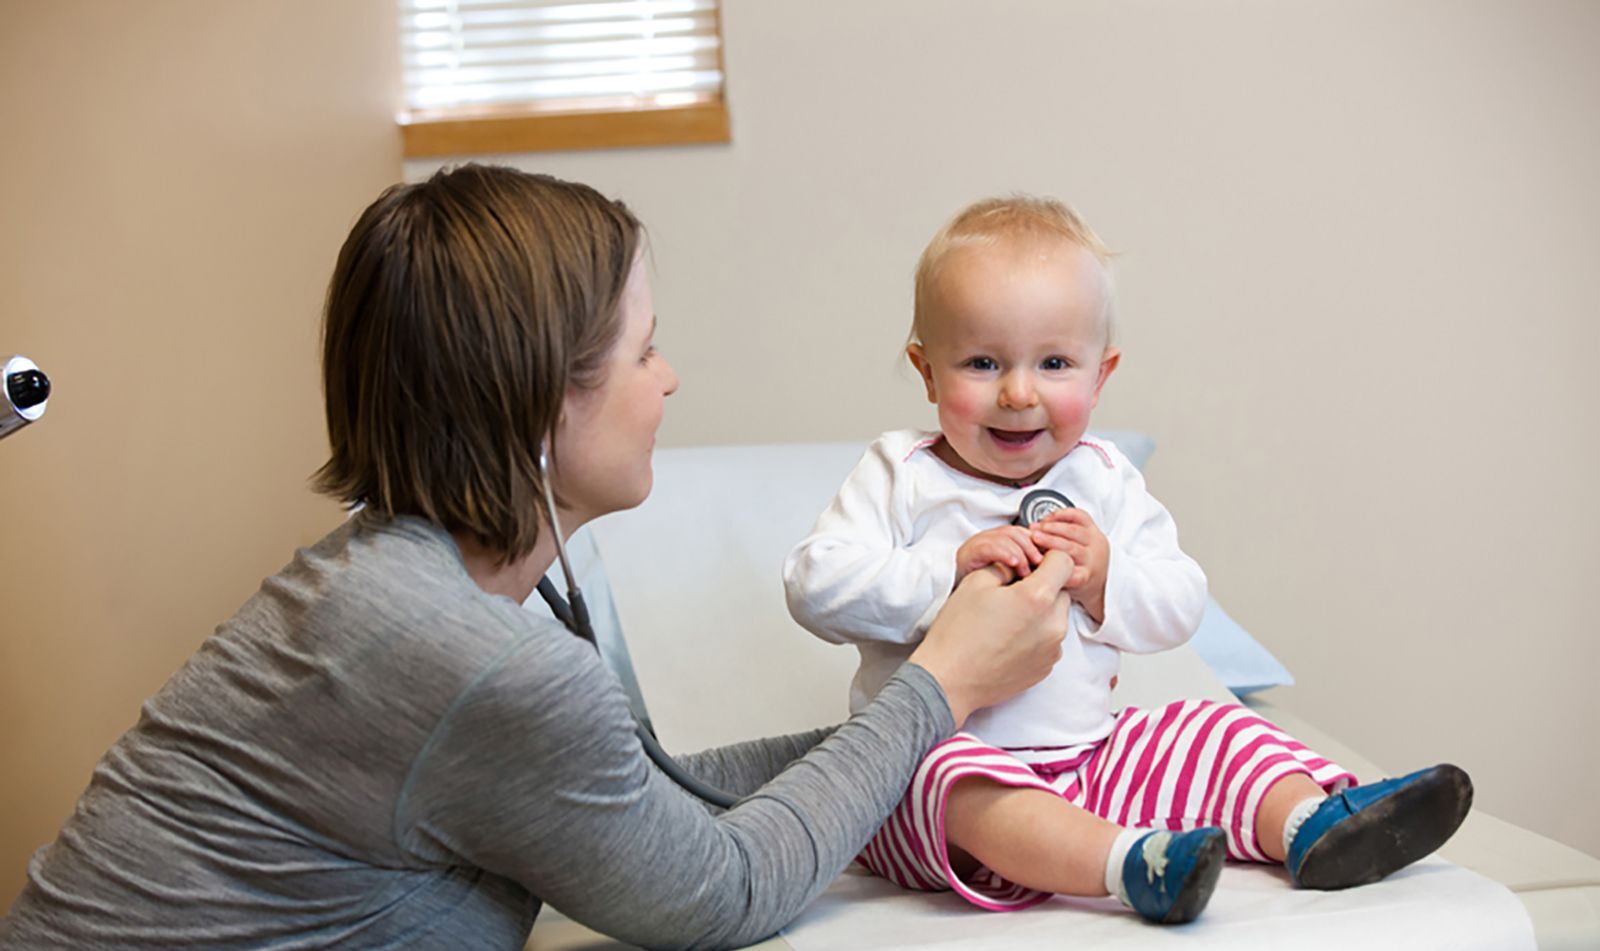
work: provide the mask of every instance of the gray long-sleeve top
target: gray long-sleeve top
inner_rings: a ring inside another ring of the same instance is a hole
[[[737,946],[767,936],[791,919],[847,865],[901,795],[923,753],[954,730],[950,710],[936,680],[908,664],[869,708],[834,730],[759,741],[684,758],[688,770],[748,798],[716,815],[649,764],[635,735],[623,690],[586,642],[472,583],[449,536],[425,521],[360,515],[296,557],[215,633],[144,708],[139,722],[108,751],[58,839],[33,857],[25,890],[0,925],[0,948],[371,947],[521,948],[543,901],[601,932],[644,946]]]

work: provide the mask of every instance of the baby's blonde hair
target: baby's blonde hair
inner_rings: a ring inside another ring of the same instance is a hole
[[[920,342],[924,319],[940,269],[952,252],[964,247],[991,247],[1007,241],[1025,246],[1031,243],[1061,240],[1089,251],[1100,264],[1104,280],[1104,322],[1108,347],[1114,336],[1114,290],[1111,268],[1113,253],[1069,205],[1051,198],[1017,194],[1009,196],[984,199],[970,205],[951,218],[932,238],[919,259],[915,275],[914,313],[910,342]]]

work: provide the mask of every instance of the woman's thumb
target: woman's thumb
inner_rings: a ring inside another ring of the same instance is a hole
[[[1070,556],[1058,550],[1049,550],[1045,555],[1041,563],[1035,567],[1030,575],[1017,585],[1035,586],[1052,592],[1065,589],[1069,578],[1075,566]]]
[[[1002,587],[1008,582],[1011,576],[1007,570],[998,565],[991,564],[969,573],[957,586],[958,588],[989,589]]]

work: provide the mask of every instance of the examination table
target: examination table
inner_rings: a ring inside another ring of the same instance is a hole
[[[790,547],[801,538],[866,447],[858,442],[659,450],[653,494],[640,508],[601,519],[573,537],[572,556],[608,660],[635,672],[661,740],[669,751],[686,752],[763,735],[791,732],[842,720],[857,654],[850,648],[824,644],[794,624],[785,607],[779,568]],[[1194,924],[1170,929],[1147,925],[1109,900],[1055,899],[1028,911],[999,915],[978,911],[951,894],[904,892],[855,868],[846,871],[793,925],[757,947],[774,949],[1103,947],[1276,948],[1390,947],[1600,949],[1600,860],[1476,810],[1442,853],[1375,885],[1336,893],[1297,892],[1280,868],[1231,862],[1206,913]],[[1224,680],[1247,692],[1243,700],[1308,745],[1371,781],[1420,764],[1375,764],[1337,739],[1293,712],[1293,688],[1253,689],[1289,681],[1235,669],[1276,662],[1235,625],[1219,645],[1209,615],[1195,644],[1168,653],[1125,659],[1116,703],[1147,706],[1185,697],[1235,698]],[[623,947],[545,907],[526,947],[532,951]],[[1153,446],[1139,433],[1107,433],[1140,466]],[[627,648],[618,648],[617,631],[626,631]],[[544,610],[535,594],[528,609]]]

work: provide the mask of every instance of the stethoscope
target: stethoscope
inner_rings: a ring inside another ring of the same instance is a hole
[[[573,634],[588,642],[599,652],[599,645],[582,593],[577,584],[556,514],[556,507],[544,449],[542,446],[538,463],[550,528],[556,542],[557,554],[567,588],[565,600],[558,592],[554,583],[547,577],[541,578],[536,589],[556,618]],[[643,711],[635,711],[635,732],[652,762],[681,787],[709,804],[725,809],[732,807],[740,798],[704,782],[685,771],[661,746]],[[1073,507],[1073,503],[1062,494],[1049,489],[1035,489],[1023,497],[1015,523],[1026,527],[1060,509]]]
[[[1035,489],[1026,494],[1019,506],[1019,511],[1012,523],[1027,528],[1056,511],[1076,507],[1065,495],[1050,489]]]
[[[562,598],[553,582],[547,577],[541,578],[536,589],[556,618],[572,633],[591,644],[599,652],[599,645],[586,604],[577,583],[565,545],[564,535],[558,522],[552,485],[548,473],[545,449],[541,447],[538,463],[549,524],[556,543],[557,553],[567,588],[566,599]],[[687,791],[710,804],[724,809],[731,808],[739,797],[704,782],[684,770],[661,746],[642,710],[635,712],[635,731],[648,756],[662,772]]]

